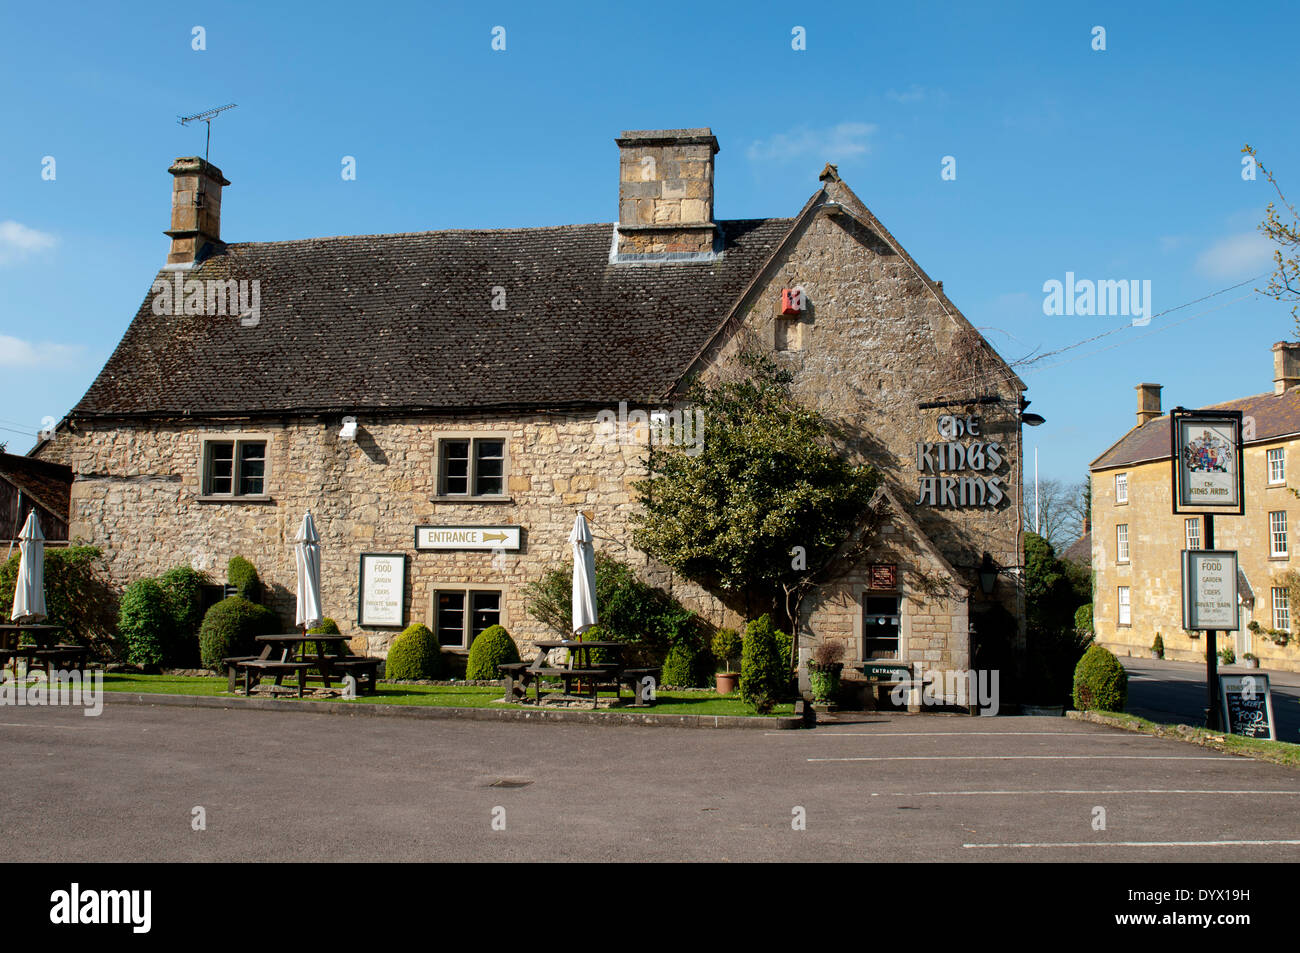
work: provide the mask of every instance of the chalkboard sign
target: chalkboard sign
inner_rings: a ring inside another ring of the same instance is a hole
[[[1263,674],[1241,675],[1220,675],[1220,690],[1228,733],[1251,737],[1276,739],[1268,676]]]

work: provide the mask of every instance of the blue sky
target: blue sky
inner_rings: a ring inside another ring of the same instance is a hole
[[[1137,382],[1165,384],[1165,406],[1197,406],[1272,389],[1270,343],[1297,336],[1287,306],[1250,293],[1262,280],[1133,329],[1126,318],[1043,315],[1043,282],[1066,277],[1149,280],[1157,313],[1271,270],[1268,248],[1256,231],[1271,188],[1242,178],[1240,147],[1250,141],[1293,194],[1300,195],[1300,129],[1288,110],[1297,8],[1287,4],[1160,3],[1006,4],[720,3],[673,7],[638,4],[313,4],[6,4],[0,18],[0,364],[0,439],[23,453],[45,417],[61,418],[77,401],[116,345],[166,254],[172,157],[203,153],[203,126],[179,127],[175,117],[236,101],[213,125],[212,159],[232,182],[223,199],[223,238],[247,242],[331,235],[612,221],[617,213],[617,152],[612,140],[622,129],[710,126],[717,137],[716,218],[793,216],[817,187],[817,174],[827,160],[1009,361],[1059,348],[1116,327],[1125,330],[1019,370],[1046,425],[1027,432],[1028,465],[1037,446],[1042,475],[1072,480],[1132,423]],[[356,181],[340,178],[342,156],[357,157]],[[506,28],[506,51],[490,49],[494,26]],[[943,156],[956,158],[956,179],[940,179]],[[806,50],[790,48],[795,26],[806,29]],[[41,179],[44,156],[55,157],[56,179]],[[195,25],[206,30],[206,50],[191,49]],[[1106,50],[1091,49],[1097,25],[1106,29]]]

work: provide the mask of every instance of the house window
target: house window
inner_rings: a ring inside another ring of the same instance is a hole
[[[1185,519],[1186,549],[1191,550],[1199,550],[1201,546],[1200,526],[1199,517]]]
[[[1121,563],[1126,563],[1130,561],[1129,550],[1129,545],[1128,524],[1117,524],[1117,561]]]
[[[1128,503],[1127,473],[1116,475],[1115,480],[1116,503]]]
[[[863,603],[863,659],[869,661],[875,659],[899,659],[900,597],[893,595],[865,595]]]
[[[1270,546],[1270,553],[1272,557],[1286,557],[1288,553],[1287,532],[1287,513],[1283,511],[1269,512]]]
[[[458,437],[442,439],[439,444],[438,467],[438,495],[446,497],[485,498],[497,498],[505,496],[506,460],[506,447],[504,439],[493,437]]]
[[[1272,601],[1273,628],[1280,631],[1290,631],[1290,609],[1287,594],[1287,589],[1282,587],[1273,587],[1271,591]]]
[[[202,446],[202,496],[231,498],[262,497],[266,496],[267,466],[267,441],[263,439],[204,439]]]
[[[1118,604],[1118,624],[1125,626],[1131,625],[1130,603],[1130,588],[1122,586],[1117,588]]]
[[[488,591],[456,589],[444,589],[434,592],[434,622],[436,634],[440,645],[448,648],[468,649],[475,637],[488,628],[500,623],[502,592],[495,590]]]
[[[1286,483],[1285,468],[1285,448],[1275,448],[1267,450],[1268,481],[1270,485]]]

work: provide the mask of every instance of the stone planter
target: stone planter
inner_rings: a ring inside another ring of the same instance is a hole
[[[1020,709],[1021,714],[1027,716],[1051,716],[1060,717],[1064,715],[1064,706],[1050,706],[1022,705]]]
[[[1256,657],[1255,659],[1243,659],[1242,664],[1249,669],[1257,669],[1259,666],[1259,661]]]
[[[715,688],[718,695],[727,695],[735,692],[738,688],[740,674],[733,672],[720,672],[715,674]]]
[[[809,683],[816,704],[828,704],[835,699],[839,691],[841,674],[843,667],[842,663],[833,663],[825,668],[815,667],[814,663],[809,663],[808,668]]]

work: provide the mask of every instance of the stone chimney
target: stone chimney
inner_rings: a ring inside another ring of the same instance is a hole
[[[204,248],[209,245],[220,245],[220,218],[222,187],[230,185],[218,168],[199,157],[181,157],[176,159],[168,171],[174,176],[170,229],[165,232],[172,240],[166,264],[170,266],[185,266],[201,260],[211,251]]]
[[[1161,416],[1161,399],[1162,385],[1147,383],[1143,383],[1136,386],[1138,392],[1136,421],[1138,427]]]
[[[1274,394],[1281,394],[1300,384],[1300,342],[1283,342],[1274,343],[1272,347],[1274,359]]]
[[[620,150],[620,185],[617,248],[617,259],[682,258],[714,252],[716,229],[713,219],[714,156],[720,147],[709,128],[625,131],[615,140]]]

